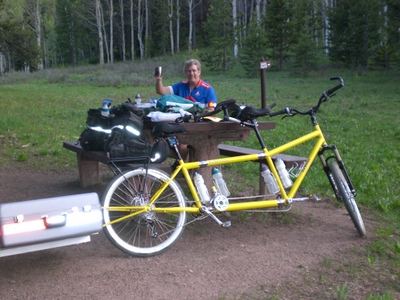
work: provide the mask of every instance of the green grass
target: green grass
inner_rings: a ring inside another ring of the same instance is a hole
[[[313,74],[306,78],[293,76],[289,73],[267,72],[267,103],[277,102],[276,110],[289,106],[306,109],[315,104],[322,92],[337,84],[328,80],[332,76],[342,75],[346,86],[337,92],[337,96],[322,106],[318,119],[329,143],[337,145],[358,193],[357,200],[361,208],[375,215],[379,222],[378,231],[367,233],[378,237],[369,246],[365,260],[366,265],[380,265],[399,281],[400,243],[400,183],[400,152],[400,74],[388,72],[370,72],[361,77],[346,70],[328,70],[323,73]],[[164,85],[172,84],[184,78],[181,68],[184,58],[169,58],[161,61],[149,61],[132,64],[118,64],[103,67],[93,66],[39,72],[30,74],[15,73],[0,77],[0,102],[3,110],[0,120],[0,166],[41,169],[45,170],[58,169],[76,171],[76,155],[62,148],[62,141],[75,141],[85,126],[86,110],[99,107],[103,98],[112,99],[116,105],[123,102],[129,97],[133,99],[136,93],[140,93],[145,100],[156,96],[152,74],[155,66],[163,65]],[[219,100],[234,98],[240,103],[251,104],[256,107],[260,107],[260,80],[243,77],[233,71],[225,75],[214,74],[203,69],[203,78],[215,87]],[[293,118],[274,118],[276,130],[263,132],[268,147],[272,148],[310,130],[309,120],[305,117],[297,116]],[[231,190],[239,190],[245,185],[258,185],[257,164],[246,164],[246,166],[224,166],[225,177]],[[304,182],[301,192],[305,194],[314,193],[322,197],[334,197],[319,165],[315,164]],[[336,288],[337,298],[346,298],[348,287],[344,282]],[[254,148],[259,146],[253,135],[249,140],[233,144]],[[304,156],[311,145],[307,144],[289,153]],[[245,181],[236,184],[230,173],[244,174]],[[377,296],[371,295],[370,299],[390,299],[390,292]]]

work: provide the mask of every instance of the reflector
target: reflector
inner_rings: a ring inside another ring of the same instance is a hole
[[[43,218],[39,220],[30,221],[18,223],[4,224],[3,227],[3,235],[9,235],[22,233],[35,231],[42,230],[46,229]]]

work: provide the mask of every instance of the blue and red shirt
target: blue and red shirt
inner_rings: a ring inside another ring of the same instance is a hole
[[[185,81],[179,82],[171,86],[170,87],[171,93],[177,95],[194,102],[208,106],[211,101],[213,107],[217,102],[217,98],[213,87],[204,81],[200,79],[196,87],[191,91],[190,90],[189,82]]]

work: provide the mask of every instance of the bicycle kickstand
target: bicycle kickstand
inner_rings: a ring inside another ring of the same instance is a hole
[[[217,222],[220,227],[227,228],[231,226],[231,222],[229,221],[223,222],[218,219],[206,206],[202,206],[200,209],[201,212],[204,213],[205,213]]]

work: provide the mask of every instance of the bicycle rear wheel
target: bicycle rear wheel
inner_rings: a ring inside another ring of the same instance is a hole
[[[156,255],[163,252],[173,245],[182,234],[186,220],[186,212],[182,211],[175,213],[163,213],[146,209],[151,198],[165,182],[169,180],[169,175],[162,171],[157,169],[148,169],[147,175],[145,168],[139,168],[117,176],[110,182],[102,196],[103,214],[105,225],[104,230],[107,237],[116,247],[132,256],[140,256],[142,257]],[[150,208],[185,207],[185,197],[179,185],[173,180]],[[131,215],[135,212],[139,214]]]
[[[360,236],[363,237],[366,233],[365,227],[359,210],[356,202],[353,195],[350,190],[349,186],[343,174],[336,161],[332,161],[330,164],[330,168],[334,182],[335,187],[336,191],[334,190],[336,196],[338,201],[343,202]]]

